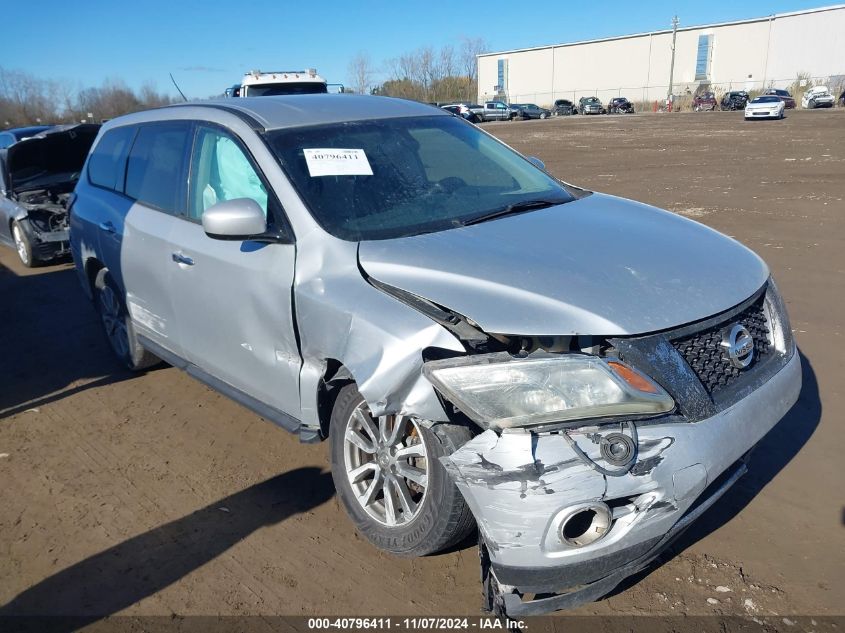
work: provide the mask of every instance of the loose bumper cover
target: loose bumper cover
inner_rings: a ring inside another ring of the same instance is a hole
[[[742,392],[739,399],[708,417],[691,422],[682,418],[663,423],[639,424],[636,430],[636,456],[632,467],[621,475],[601,455],[602,437],[626,430],[618,424],[587,426],[543,433],[485,431],[442,461],[477,518],[482,546],[482,573],[487,575],[488,607],[511,616],[529,615],[573,606],[600,598],[628,576],[642,569],[745,473],[745,456],[797,401],[801,387],[801,362],[790,335],[781,333],[781,359],[776,368],[770,364],[764,382]],[[612,510],[612,523],[604,536],[587,545],[574,546],[562,536],[562,525],[574,506],[599,501]],[[554,594],[528,601],[526,594]]]

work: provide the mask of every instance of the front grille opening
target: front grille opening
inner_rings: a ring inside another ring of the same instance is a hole
[[[739,314],[714,327],[696,333],[690,336],[672,341],[673,346],[678,350],[696,374],[708,392],[712,394],[724,388],[765,361],[771,351],[772,344],[769,326],[764,308],[765,296],[761,296],[758,300]],[[721,344],[724,327],[735,323],[741,323],[750,333],[754,342],[754,361],[744,370],[732,365],[725,349]]]

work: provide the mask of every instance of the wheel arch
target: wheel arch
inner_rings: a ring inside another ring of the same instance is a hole
[[[347,384],[356,382],[350,370],[339,360],[332,358],[328,358],[323,361],[325,369],[317,385],[317,392],[316,397],[320,439],[323,440],[328,439],[332,412],[337,397],[341,388]]]
[[[88,297],[93,300],[97,280],[101,274],[106,274],[109,270],[102,261],[95,257],[88,257],[83,265],[84,269],[84,277],[86,281],[84,289]]]

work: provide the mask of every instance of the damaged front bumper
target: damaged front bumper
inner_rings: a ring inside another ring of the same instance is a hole
[[[473,511],[480,530],[488,607],[511,616],[529,615],[570,607],[600,598],[628,576],[642,569],[717,499],[745,472],[744,457],[796,402],[801,388],[801,361],[790,340],[789,357],[777,373],[735,403],[706,418],[693,422],[682,420],[636,427],[636,462],[624,475],[606,474],[593,466],[603,463],[600,448],[602,437],[621,431],[619,425],[585,426],[555,433],[503,432],[485,431],[442,461]],[[610,514],[602,536],[594,541],[567,538],[573,511],[603,507]],[[527,601],[527,594],[556,594]],[[572,443],[584,454],[579,457]]]
[[[65,227],[57,228],[51,227],[48,221],[40,216],[29,216],[19,221],[19,226],[26,233],[31,245],[34,258],[39,261],[46,261],[63,257],[70,255],[69,229]]]

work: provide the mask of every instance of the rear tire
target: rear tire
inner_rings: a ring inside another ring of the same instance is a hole
[[[12,235],[19,258],[22,264],[26,267],[31,268],[36,267],[41,263],[34,255],[31,242],[26,232],[18,221],[13,221],[11,229]]]
[[[134,326],[127,310],[123,295],[105,268],[98,272],[94,285],[95,306],[100,316],[106,337],[113,352],[120,362],[132,371],[140,371],[159,363],[160,359],[148,351],[140,345]]]
[[[475,528],[475,520],[464,499],[440,462],[440,457],[451,453],[472,437],[469,428],[441,423],[429,430],[407,416],[372,416],[366,403],[353,382],[341,388],[333,407],[329,432],[331,447],[331,469],[338,496],[358,532],[379,549],[401,556],[422,556],[440,551],[462,541]]]

